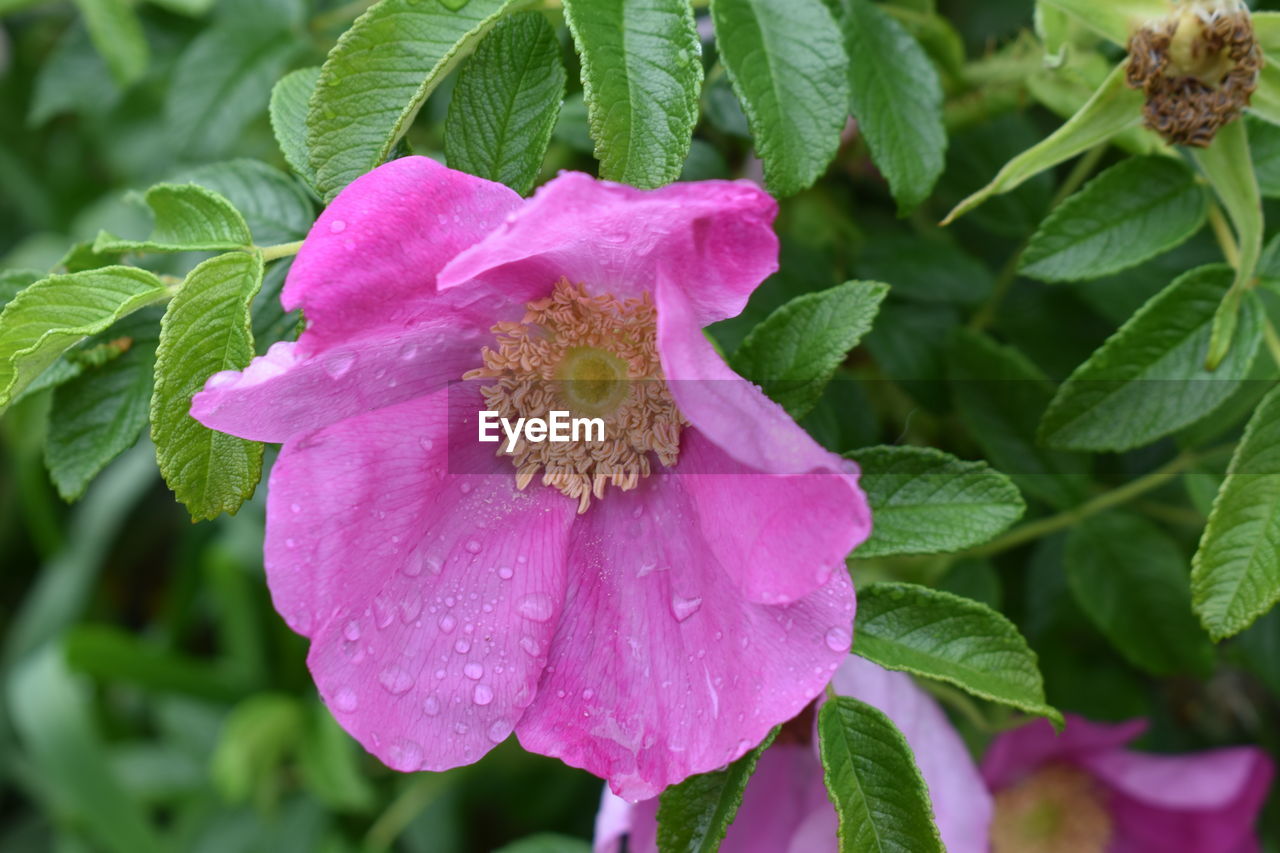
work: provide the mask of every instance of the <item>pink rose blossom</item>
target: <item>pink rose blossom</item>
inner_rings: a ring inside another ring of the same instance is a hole
[[[853,466],[820,448],[777,406],[726,367],[701,328],[740,312],[754,288],[776,268],[775,203],[745,182],[686,183],[646,192],[570,173],[554,179],[527,201],[500,185],[447,169],[426,158],[408,156],[352,182],[318,219],[294,263],[281,298],[287,309],[301,308],[308,324],[298,342],[278,344],[242,372],[215,375],[193,402],[192,415],[213,429],[284,446],[269,478],[265,566],[274,604],[293,629],[311,639],[308,663],[321,694],[341,724],[368,749],[396,770],[439,770],[474,761],[514,731],[523,746],[601,775],[626,799],[651,798],[668,785],[734,760],[814,699],[847,652],[855,597],[842,561],[870,532],[869,512]],[[477,410],[527,403],[508,388],[543,391],[534,374],[590,378],[603,369],[649,380],[650,406],[609,449],[620,466],[611,475],[580,454],[503,456],[476,440]]]
[[[1274,767],[1265,752],[1255,747],[1224,748],[1189,754],[1158,755],[1124,749],[1147,728],[1144,720],[1136,720],[1117,725],[1098,724],[1069,714],[1064,732],[1056,736],[1049,722],[1038,720],[999,737],[991,744],[982,763],[982,772],[996,799],[996,816],[992,827],[993,853],[1071,850],[1077,853],[1246,853],[1259,849],[1253,825],[1269,789]]]
[[[987,853],[992,800],[966,747],[938,705],[905,674],[888,671],[859,657],[849,656],[838,670],[832,682],[837,694],[854,697],[879,709],[891,719],[907,739],[929,791],[937,825],[948,853]],[[827,794],[816,743],[791,743],[781,739],[764,752],[747,787],[741,807],[720,848],[723,853],[824,853],[837,851],[837,816]],[[623,836],[628,836],[627,853],[655,853],[658,798],[632,805],[605,790],[596,825],[595,853],[619,853]]]

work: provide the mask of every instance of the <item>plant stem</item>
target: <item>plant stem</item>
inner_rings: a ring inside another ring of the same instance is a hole
[[[258,247],[264,262],[266,262],[290,256],[296,255],[302,246],[304,241],[300,240],[294,242],[264,247]]]
[[[444,792],[449,784],[445,775],[437,773],[421,774],[407,785],[374,822],[365,836],[363,849],[369,853],[389,850],[408,825],[428,806]]]
[[[1263,321],[1263,331],[1264,341],[1271,356],[1279,368],[1280,366],[1280,335],[1271,321],[1269,317],[1264,316]]]
[[[1210,224],[1225,259],[1233,268],[1238,268],[1240,261],[1240,252],[1232,230],[1217,202],[1213,202],[1210,206],[1208,216]]]

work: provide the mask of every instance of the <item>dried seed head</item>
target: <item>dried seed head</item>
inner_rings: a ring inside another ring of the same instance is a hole
[[[1249,103],[1265,59],[1257,44],[1249,12],[1238,0],[1190,0],[1170,16],[1142,27],[1130,38],[1126,76],[1128,85],[1145,93],[1144,124],[1171,143],[1207,148],[1220,128],[1238,118]]]

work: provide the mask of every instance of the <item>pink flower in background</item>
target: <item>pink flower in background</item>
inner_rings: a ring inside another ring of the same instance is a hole
[[[723,182],[677,184],[650,193],[564,173],[526,201],[504,187],[411,156],[385,165],[351,184],[319,218],[292,267],[282,298],[286,308],[302,308],[308,327],[296,343],[278,344],[242,372],[215,375],[193,402],[192,415],[215,430],[284,445],[269,479],[265,565],[274,603],[292,628],[311,639],[308,662],[318,688],[341,725],[396,770],[442,769],[474,761],[514,731],[524,746],[602,775],[629,800],[652,797],[668,785],[735,759],[816,697],[848,650],[855,597],[842,560],[870,531],[869,513],[853,466],[817,446],[779,407],[729,370],[701,329],[740,312],[756,285],[776,268],[775,202],[750,184]],[[531,415],[549,402],[548,380],[587,380],[564,392],[575,408],[597,408],[610,426],[602,453],[591,455],[576,445],[524,445],[507,457],[475,438],[478,409]],[[620,381],[631,395],[593,397],[601,378]]]
[[[837,694],[854,697],[879,709],[891,719],[907,739],[930,793],[937,825],[948,853],[987,853],[992,800],[965,745],[935,701],[914,684],[908,675],[888,671],[857,656],[847,656],[832,682]],[[742,805],[720,849],[725,853],[824,853],[837,851],[837,817],[826,790],[816,742],[793,743],[782,737],[764,752],[745,792]],[[606,790],[596,825],[595,853],[619,853],[623,836],[628,836],[627,853],[656,852],[657,798],[631,806]],[[812,739],[811,721],[800,739]]]
[[[996,815],[992,825],[993,853],[1057,853],[1246,853],[1259,849],[1253,824],[1267,795],[1274,769],[1266,753],[1255,747],[1224,748],[1189,754],[1159,755],[1130,751],[1124,748],[1147,728],[1143,719],[1107,726],[1068,714],[1066,729],[1058,736],[1047,721],[1036,721],[999,737],[990,746],[982,763],[982,772],[995,797]]]

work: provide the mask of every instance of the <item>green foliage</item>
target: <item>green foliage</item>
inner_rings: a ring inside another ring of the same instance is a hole
[[[293,70],[283,77],[272,87],[269,104],[270,121],[278,145],[289,167],[312,187],[316,185],[315,171],[311,163],[306,126],[308,104],[314,93],[321,71],[320,67],[315,66]]]
[[[555,33],[544,17],[533,13],[520,13],[501,20],[462,67],[450,103],[449,116],[445,128],[445,152],[450,167],[505,184],[525,196],[530,192],[541,168],[564,95],[565,74]]]
[[[140,23],[130,0],[75,0],[84,18],[85,24],[95,46],[105,60],[115,81],[122,86],[130,85],[139,79],[145,71],[149,60],[149,48]]]
[[[1045,702],[1044,686],[1035,655],[1010,620],[982,604],[955,595],[912,584],[880,582],[860,589],[853,652],[885,668],[950,683],[976,696],[1030,713],[1045,716],[1060,724],[1062,716]]]
[[[125,240],[104,231],[100,232],[93,248],[95,252],[168,252],[246,248],[252,245],[252,236],[243,216],[222,196],[197,184],[158,184],[148,189],[143,199],[154,215],[154,229],[146,240]]]
[[[249,228],[252,242],[265,246],[301,239],[309,231],[315,216],[314,205],[305,191],[295,180],[279,170],[260,161],[248,159],[238,159],[209,164],[184,171],[180,176],[182,180],[208,189],[230,202]]]
[[[920,853],[945,850],[933,818],[929,792],[915,762],[910,746],[888,717],[874,707],[850,697],[838,697],[825,703],[820,710],[818,728],[824,779],[838,818],[838,836],[840,853]]]

